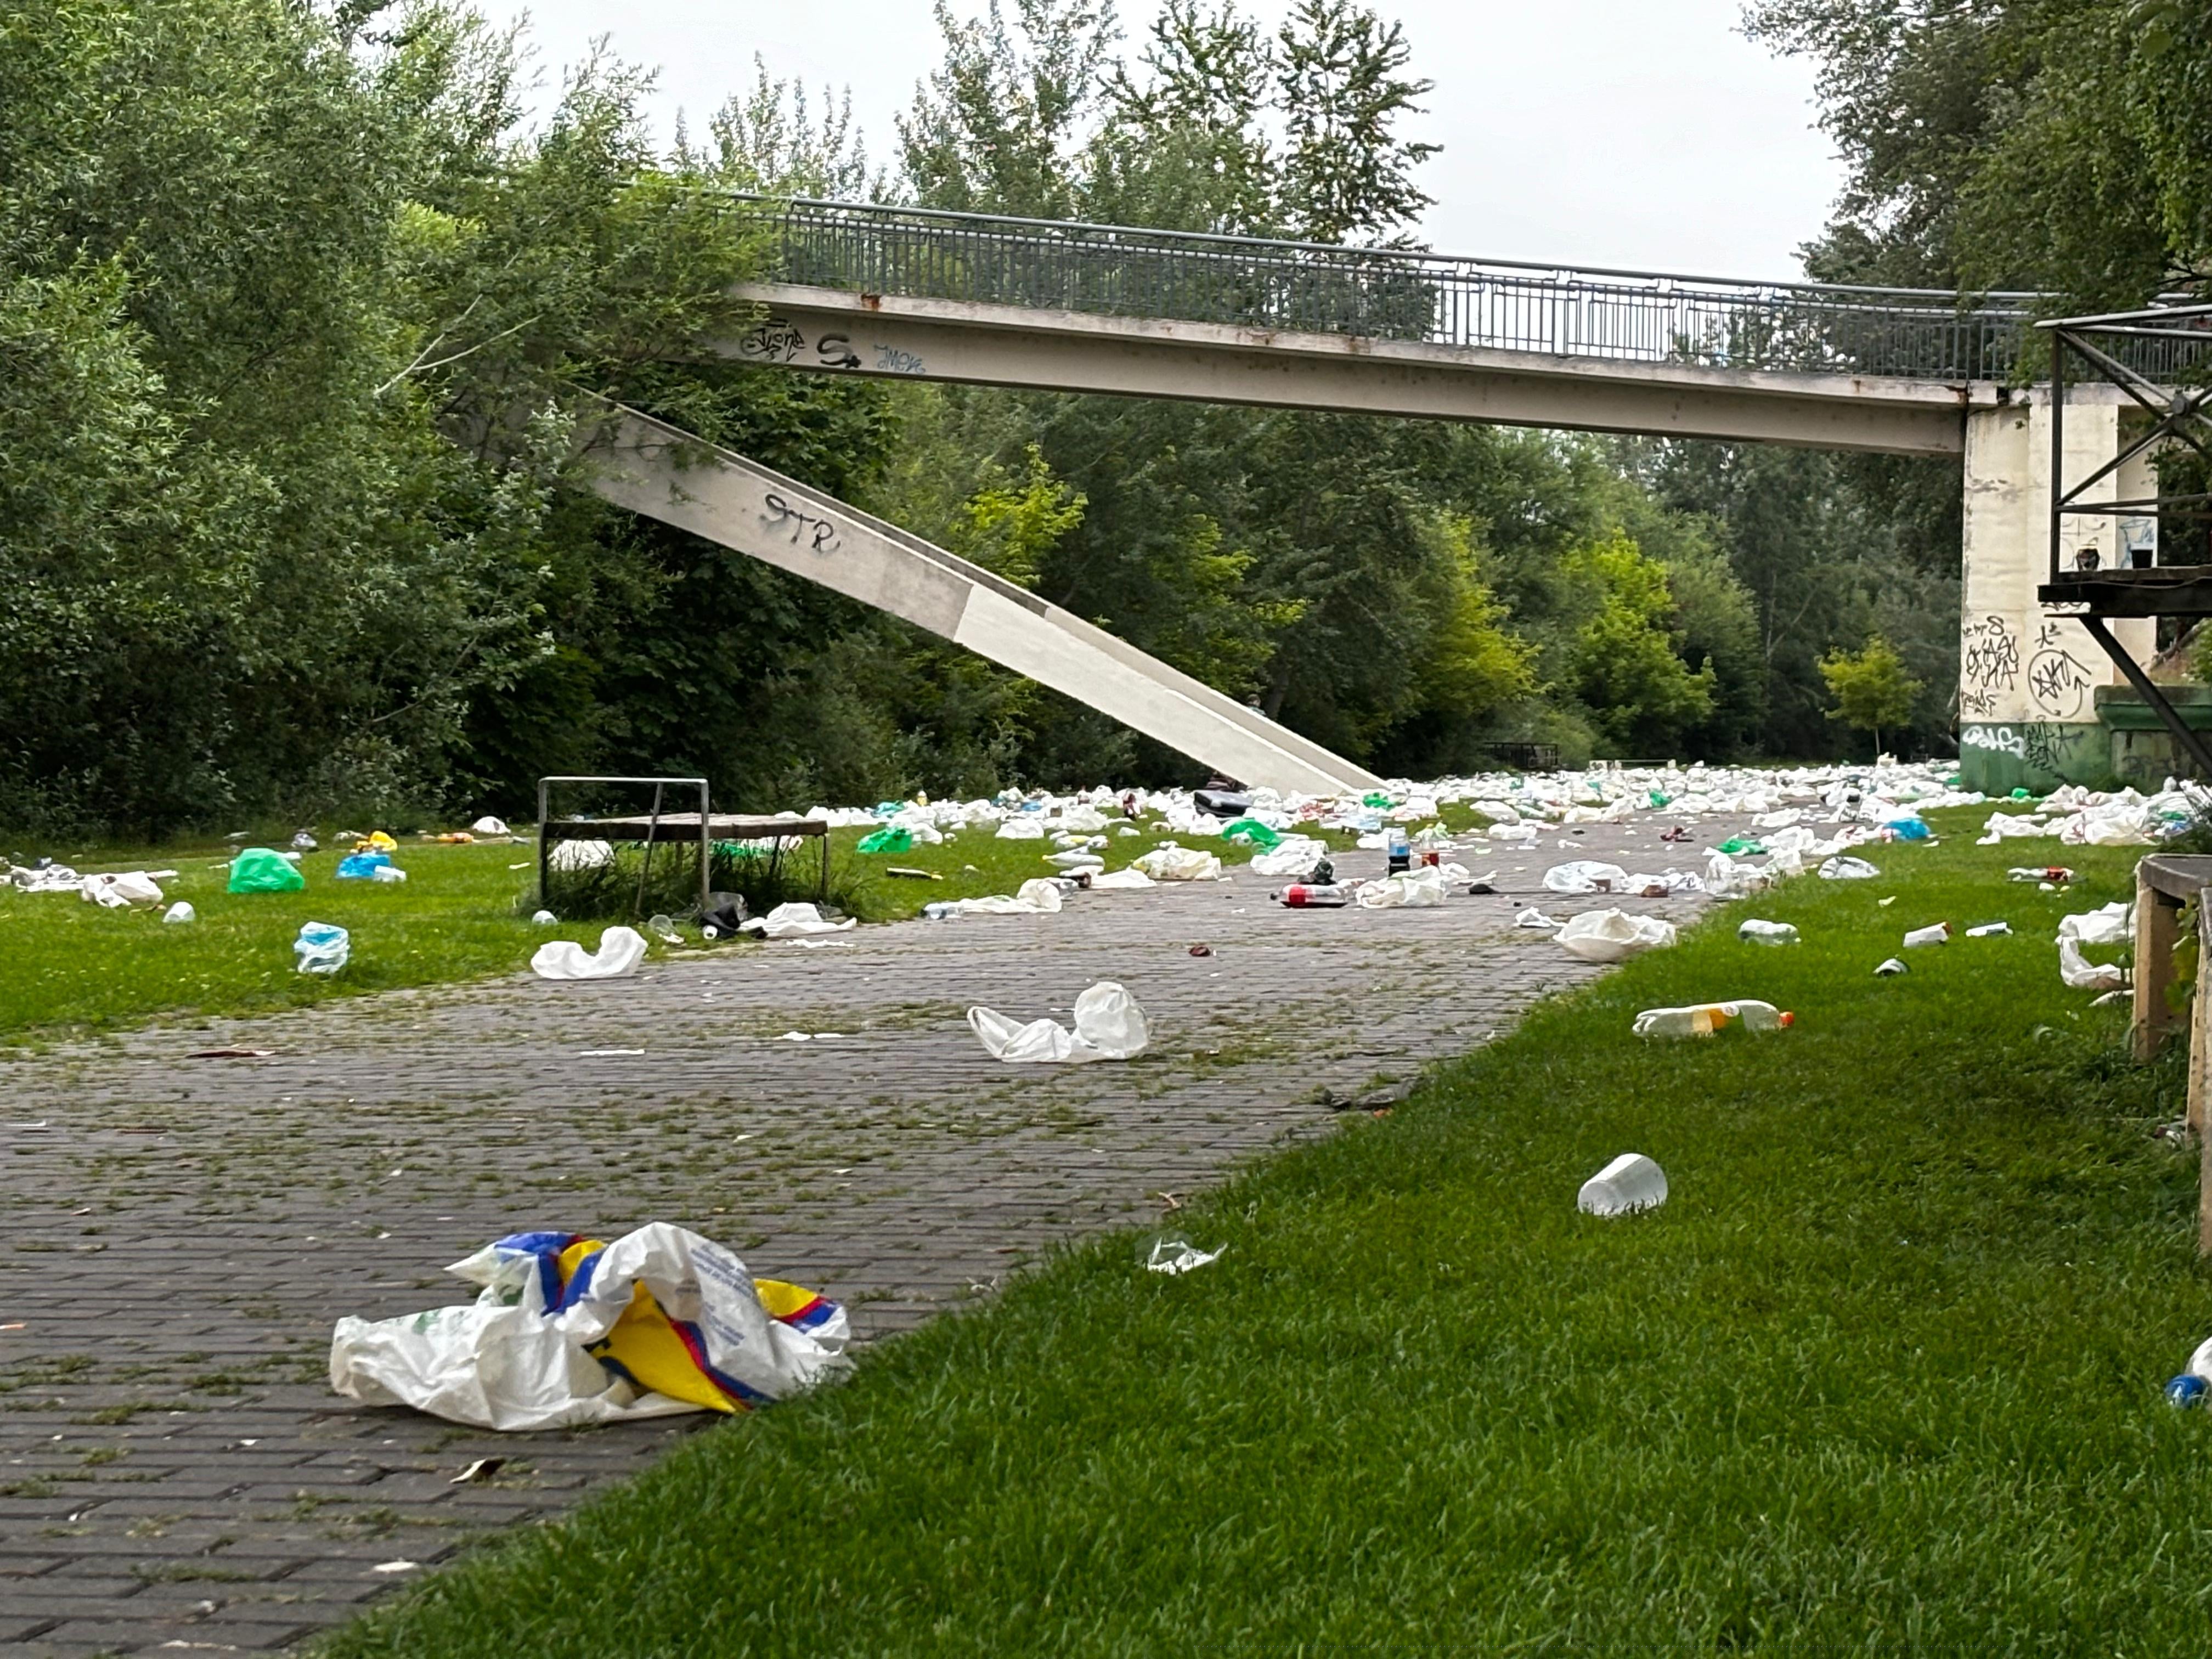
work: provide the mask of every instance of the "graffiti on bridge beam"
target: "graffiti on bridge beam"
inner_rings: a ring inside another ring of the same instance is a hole
[[[2019,678],[2021,660],[2020,638],[2006,618],[1992,613],[1966,623],[1961,629],[1960,712],[1971,715],[1989,715],[1997,712],[2001,697],[2013,690]]]
[[[805,545],[816,553],[827,554],[839,551],[841,542],[838,528],[831,520],[809,514],[790,504],[779,494],[771,490],[763,496],[764,511],[760,514],[763,525],[771,535],[787,532],[793,546]]]

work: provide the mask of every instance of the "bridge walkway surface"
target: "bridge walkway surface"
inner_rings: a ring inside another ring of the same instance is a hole
[[[29,1655],[284,1650],[501,1528],[553,1515],[649,1462],[701,1419],[570,1435],[498,1436],[338,1399],[324,1382],[330,1327],[342,1315],[386,1317],[467,1299],[441,1268],[507,1231],[549,1226],[609,1236],[652,1218],[678,1222],[738,1248],[755,1272],[815,1285],[847,1302],[864,1344],[975,1301],[1054,1242],[1162,1216],[1164,1192],[1186,1197],[1268,1150],[1331,1132],[1324,1089],[1350,1097],[1480,1045],[1541,995],[1597,973],[1511,921],[1553,861],[1588,854],[1650,868],[1669,862],[1650,828],[1594,825],[1496,854],[1502,893],[1424,911],[1283,911],[1263,878],[1079,899],[1060,915],[863,927],[836,950],[769,945],[653,964],[633,981],[559,985],[526,977],[348,1000],[264,1018],[162,1028],[0,1059],[0,1146],[13,1247],[0,1270],[0,1641]],[[1153,1048],[1132,1063],[1016,1068],[988,1060],[962,1018],[971,1002],[1034,1016],[1107,977],[1127,983],[1154,1018]],[[452,1484],[473,1459],[511,1459],[489,1482]],[[269,1059],[190,1060],[212,1047],[270,1048]],[[1628,903],[1688,920],[1697,900]],[[1346,868],[1372,873],[1380,854],[1352,854]]]

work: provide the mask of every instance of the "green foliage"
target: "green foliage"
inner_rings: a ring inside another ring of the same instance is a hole
[[[1570,577],[1586,586],[1595,604],[1592,614],[1574,631],[1566,656],[1571,685],[1592,714],[1595,726],[1617,754],[1629,758],[1674,754],[1683,733],[1711,715],[1718,679],[1710,659],[1694,672],[1675,652],[1674,605],[1665,568],[1621,533],[1576,550],[1565,562]]]
[[[1032,442],[1025,450],[1025,471],[1018,487],[1002,471],[963,502],[958,534],[952,540],[953,550],[1019,586],[1034,587],[1043,558],[1082,521],[1086,499],[1055,477],[1039,446]]]
[[[1875,635],[1857,653],[1832,653],[1820,659],[1820,671],[1838,705],[1829,716],[1872,734],[1879,754],[1881,730],[1886,726],[1894,729],[1909,719],[1921,684],[1909,678],[1896,651],[1886,640]]]

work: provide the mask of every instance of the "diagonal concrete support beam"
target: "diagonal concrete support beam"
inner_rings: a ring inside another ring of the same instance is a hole
[[[615,409],[585,448],[595,491],[612,503],[670,524],[895,615],[1066,695],[1243,783],[1312,794],[1359,793],[1382,780],[1240,703],[978,566],[772,471],[631,410]]]

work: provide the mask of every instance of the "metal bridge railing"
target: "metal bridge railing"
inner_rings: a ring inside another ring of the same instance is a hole
[[[761,219],[778,280],[896,295],[1645,362],[1688,362],[1722,368],[1893,376],[1954,383],[2011,378],[2018,367],[2037,295],[2000,294],[1973,299],[1939,291],[1751,282],[1596,269],[1572,270],[1395,249],[1363,249],[870,204],[745,197],[738,202]]]

